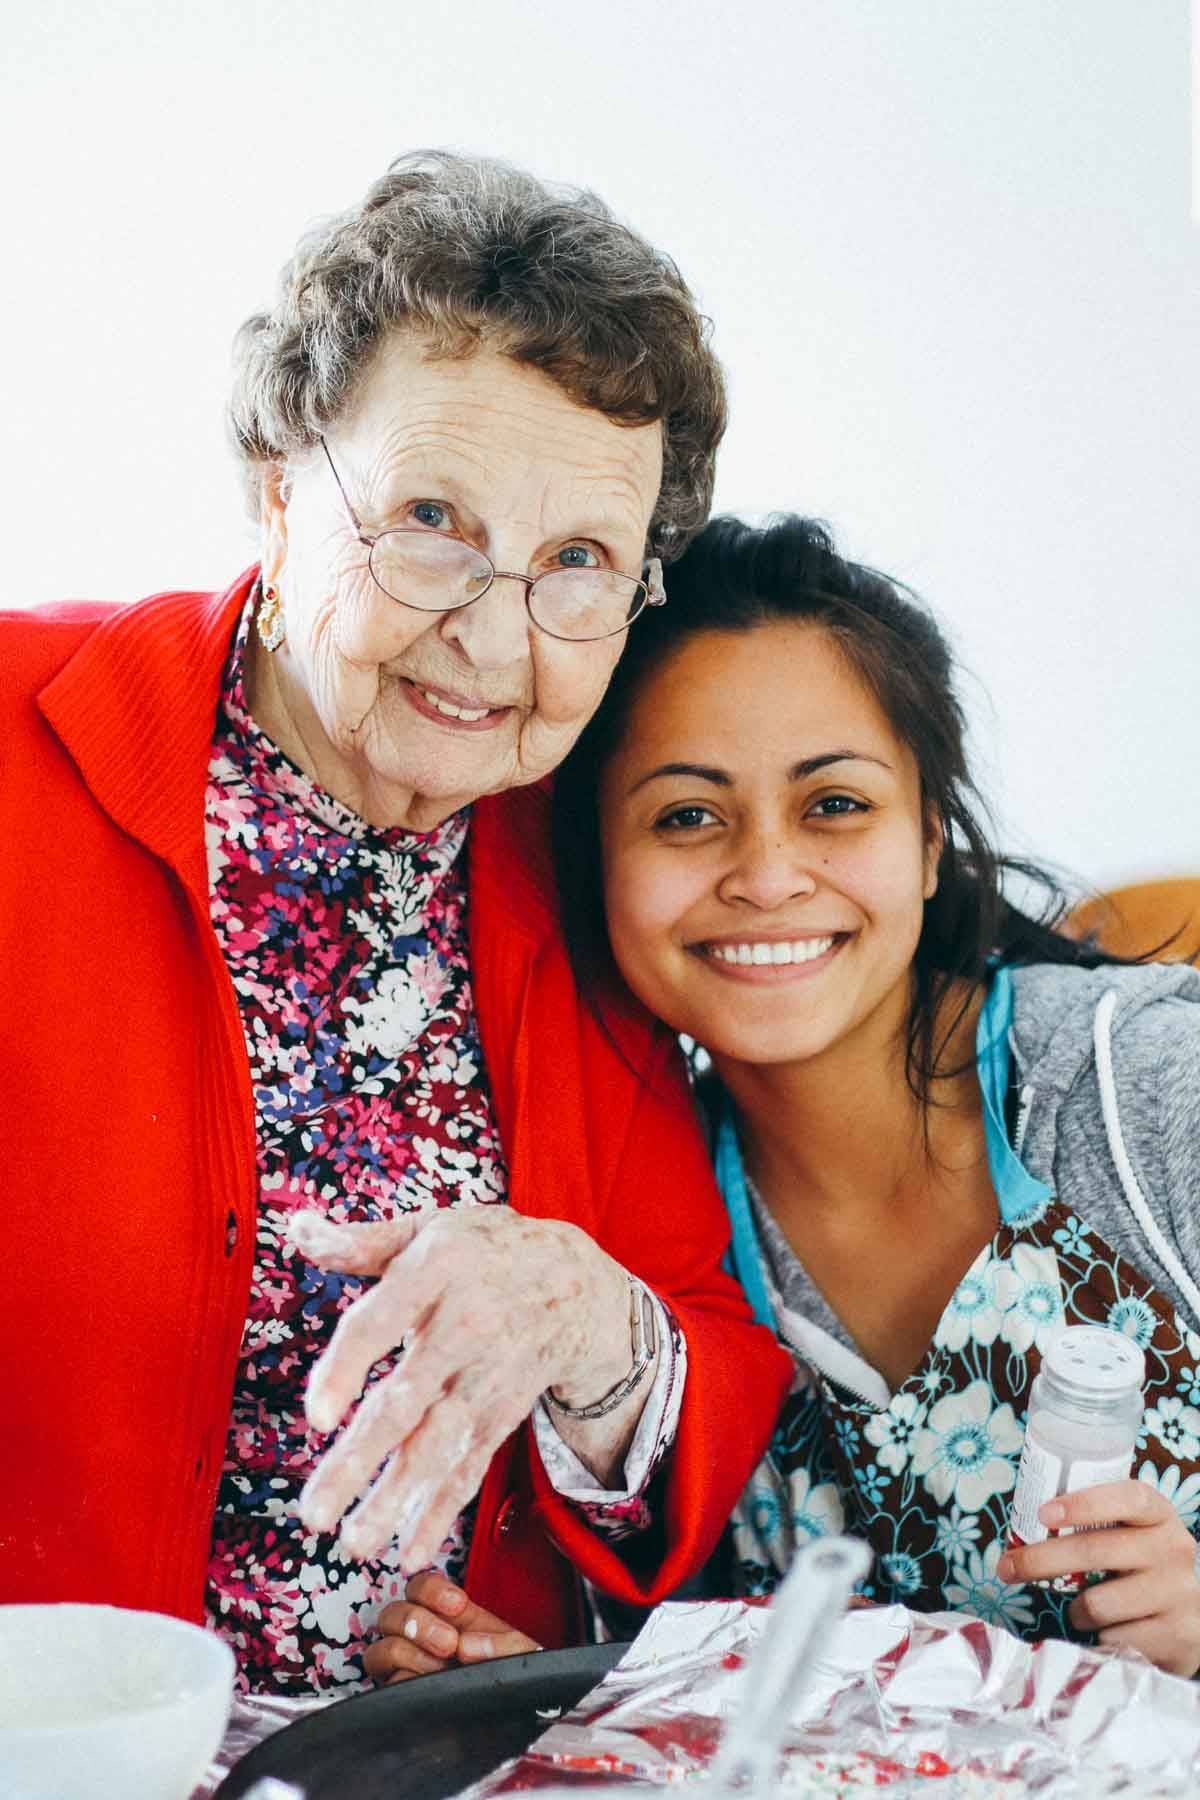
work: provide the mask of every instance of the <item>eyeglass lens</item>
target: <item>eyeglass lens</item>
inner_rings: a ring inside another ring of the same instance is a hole
[[[393,598],[423,611],[447,611],[471,603],[486,590],[495,573],[489,559],[459,540],[418,530],[391,530],[378,536],[369,555],[371,572],[378,584]],[[553,636],[578,640],[598,639],[623,630],[646,604],[646,586],[634,578],[604,569],[564,568],[539,576],[529,589],[529,609],[538,625]]]

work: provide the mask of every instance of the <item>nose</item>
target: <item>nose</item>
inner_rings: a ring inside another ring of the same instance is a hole
[[[527,586],[521,578],[497,572],[490,586],[477,601],[444,615],[441,627],[442,638],[453,645],[472,668],[483,670],[505,669],[529,661],[529,634],[534,628],[526,603]]]
[[[718,896],[729,903],[748,905],[763,911],[772,910],[794,899],[808,897],[816,891],[817,882],[803,844],[796,835],[780,827],[772,829],[756,828],[739,835],[731,865],[719,883]]]

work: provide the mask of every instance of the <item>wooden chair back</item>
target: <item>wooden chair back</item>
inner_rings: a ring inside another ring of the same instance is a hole
[[[1102,948],[1118,955],[1135,956],[1157,950],[1156,960],[1179,961],[1191,959],[1200,949],[1200,877],[1167,879],[1123,887],[1080,904],[1071,913],[1065,927],[1072,936],[1095,935]]]

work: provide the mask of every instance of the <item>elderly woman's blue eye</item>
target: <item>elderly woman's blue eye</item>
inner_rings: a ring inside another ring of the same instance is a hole
[[[444,529],[451,523],[450,516],[446,508],[438,503],[421,501],[415,504],[412,509],[412,516],[419,524],[436,529]]]
[[[558,560],[561,566],[568,568],[586,568],[598,566],[598,560],[593,552],[583,545],[569,545],[558,551]]]

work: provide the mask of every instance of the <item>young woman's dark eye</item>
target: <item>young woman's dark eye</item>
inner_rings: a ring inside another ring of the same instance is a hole
[[[447,508],[439,503],[428,501],[421,501],[414,504],[411,509],[411,516],[418,524],[437,530],[447,530],[453,523]]]
[[[831,795],[823,798],[816,803],[813,810],[818,817],[829,818],[843,817],[858,813],[864,813],[870,810],[867,804],[848,795]]]
[[[685,831],[694,830],[716,822],[714,814],[707,808],[699,804],[690,804],[675,809],[656,820],[656,829],[660,831]]]

